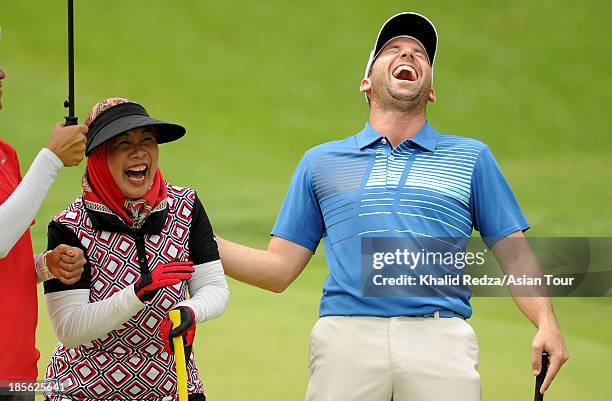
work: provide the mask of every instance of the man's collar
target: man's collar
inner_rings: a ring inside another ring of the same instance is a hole
[[[435,151],[437,140],[439,134],[433,128],[427,120],[425,124],[412,138],[408,139],[408,140],[428,151]],[[384,136],[372,128],[369,122],[367,122],[363,130],[356,135],[357,144],[360,150],[383,138]]]
[[[435,151],[437,143],[438,135],[437,131],[430,125],[429,121],[426,121],[425,125],[409,140],[411,141],[419,146],[424,149],[431,152]]]
[[[367,122],[363,130],[356,135],[357,144],[360,150],[368,146],[381,139],[382,135],[380,134],[372,128],[369,122]]]

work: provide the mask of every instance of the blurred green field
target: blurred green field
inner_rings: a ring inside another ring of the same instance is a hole
[[[217,232],[222,236],[263,248],[297,161],[305,150],[319,143],[351,135],[362,128],[369,111],[357,89],[368,54],[381,23],[393,13],[405,10],[422,11],[436,23],[440,39],[434,75],[438,102],[430,108],[430,120],[439,131],[476,137],[490,144],[533,227],[530,236],[610,236],[612,232],[612,152],[610,115],[612,51],[607,41],[612,35],[612,7],[608,1],[451,1],[421,2],[312,0],[301,4],[281,1],[249,2],[109,0],[102,2],[76,2],[77,109],[82,121],[91,104],[102,98],[118,96],[139,100],[155,116],[184,124],[189,133],[182,141],[162,146],[161,166],[168,181],[197,188]],[[210,400],[303,400],[308,378],[307,363],[308,335],[316,318],[326,267],[322,248],[300,278],[283,295],[271,294],[230,280],[232,299],[224,318],[199,326],[196,347]],[[24,172],[50,133],[51,126],[65,114],[62,103],[66,95],[65,1],[2,1],[0,13],[0,63],[7,72],[0,123],[0,135],[18,148]],[[610,365],[612,358],[612,299],[573,299],[554,300],[571,356],[547,396],[547,400],[612,400]],[[470,320],[480,338],[484,400],[505,401],[528,400],[533,396],[533,379],[530,372],[530,342],[535,330],[508,299],[474,299],[475,316]],[[63,171],[40,212],[33,233],[35,248],[45,247],[46,222],[79,194],[82,167]],[[38,342],[42,355],[39,369],[42,373],[56,340],[41,296]]]

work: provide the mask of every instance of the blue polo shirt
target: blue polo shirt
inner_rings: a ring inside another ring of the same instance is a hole
[[[469,288],[462,288],[452,297],[364,297],[361,286],[361,239],[365,236],[398,237],[470,237],[473,229],[478,231],[488,245],[516,231],[529,229],[527,221],[489,148],[482,141],[439,133],[427,122],[415,136],[392,149],[389,141],[367,124],[361,132],[348,138],[319,145],[306,152],[296,169],[272,234],[314,251],[323,237],[329,274],[324,284],[319,316],[335,315],[352,316],[388,316],[430,315],[439,310],[443,314],[457,314],[467,318],[472,314]]]

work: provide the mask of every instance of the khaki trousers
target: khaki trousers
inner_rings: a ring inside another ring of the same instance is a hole
[[[477,370],[479,349],[475,332],[467,322],[460,318],[393,317],[389,318],[350,316],[328,316],[319,319],[312,330],[310,342],[309,368],[311,375],[306,397],[306,401],[481,401],[480,376]]]

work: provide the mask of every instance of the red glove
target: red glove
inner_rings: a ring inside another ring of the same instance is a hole
[[[150,301],[156,294],[159,289],[167,286],[171,286],[185,280],[189,280],[192,274],[195,270],[191,261],[177,261],[164,264],[160,264],[152,271],[140,277],[135,283],[134,288],[136,296],[143,302]]]
[[[195,337],[196,323],[195,315],[192,309],[186,306],[179,306],[178,309],[181,315],[181,323],[177,328],[172,329],[173,324],[169,316],[166,316],[162,322],[160,328],[160,337],[163,343],[165,352],[174,353],[174,348],[172,338],[182,336],[183,338],[183,344],[185,348],[185,360],[189,361],[192,345]]]

